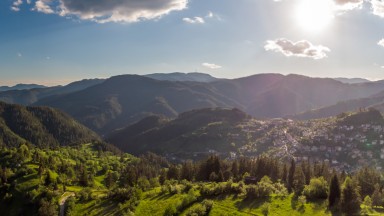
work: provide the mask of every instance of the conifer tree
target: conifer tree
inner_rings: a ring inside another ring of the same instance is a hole
[[[301,167],[297,167],[295,171],[293,184],[293,188],[295,193],[295,195],[300,195],[302,192],[304,188],[305,184],[305,176],[303,171]]]
[[[352,181],[349,177],[347,177],[344,183],[341,193],[341,210],[347,214],[352,215],[356,213],[360,210],[361,198],[358,189],[357,184]]]
[[[375,187],[375,189],[372,195],[372,205],[375,206],[380,206],[383,202],[382,203],[383,198],[382,193],[381,193],[379,184],[376,184]]]
[[[282,178],[281,179],[284,184],[286,185],[287,183],[287,166],[285,163],[283,167]]]
[[[294,177],[296,166],[294,159],[292,159],[287,178],[287,188],[289,192],[292,192],[293,183],[294,179]]]
[[[334,174],[331,180],[329,192],[328,201],[329,207],[334,207],[332,206],[336,205],[339,200],[341,196],[340,186],[338,178],[336,174]]]

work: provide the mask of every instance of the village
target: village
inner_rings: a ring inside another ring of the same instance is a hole
[[[248,122],[247,125],[243,125],[243,131],[250,134],[252,138],[250,143],[241,147],[238,153],[232,152],[231,157],[232,159],[239,155],[249,156],[251,157],[264,153],[274,157],[288,160],[293,157],[296,161],[326,162],[333,168],[340,171],[352,171],[359,167],[370,166],[382,171],[384,164],[384,126],[376,124],[346,125],[340,125],[330,119],[326,119],[306,121],[295,121],[288,119],[273,119],[273,120],[253,122]]]

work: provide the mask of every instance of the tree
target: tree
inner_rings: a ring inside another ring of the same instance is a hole
[[[341,196],[340,186],[338,178],[336,174],[334,174],[331,180],[331,181],[329,189],[329,193],[328,200],[329,207],[334,207],[332,206],[336,205],[339,200]]]
[[[369,209],[373,208],[372,207],[372,199],[368,196],[367,195],[364,199],[363,204]]]
[[[281,179],[284,184],[287,185],[287,166],[285,163],[283,167],[282,179]]]
[[[189,160],[187,161],[182,164],[181,173],[181,179],[186,179],[184,180],[192,181],[194,176],[194,170],[192,161]]]
[[[40,207],[38,211],[39,215],[42,216],[54,216],[58,215],[57,206],[52,202],[47,201],[46,199],[42,199],[40,203]]]
[[[343,188],[341,192],[341,207],[342,211],[348,214],[354,214],[360,210],[361,198],[359,193],[357,184],[352,181],[349,177],[347,177],[344,183]]]
[[[375,189],[372,195],[372,205],[374,206],[378,206],[382,205],[383,196],[380,190],[380,188],[379,184],[376,184],[375,187]]]
[[[231,171],[233,176],[235,180],[239,179],[239,166],[237,160],[235,160],[232,164]]]
[[[300,195],[302,192],[304,188],[305,184],[305,176],[303,170],[302,171],[301,167],[297,167],[295,171],[293,184],[293,188],[295,193],[295,195]]]
[[[359,170],[355,176],[355,178],[357,181],[357,183],[361,190],[361,196],[363,197],[372,195],[375,189],[375,185],[379,183],[380,183],[380,174],[375,170],[371,168],[366,167],[364,168]]]
[[[287,188],[290,193],[292,192],[293,183],[294,179],[294,177],[296,166],[294,159],[293,160],[292,158],[291,163],[288,174],[287,181]]]
[[[327,181],[323,178],[325,177],[321,177],[317,178],[314,178],[310,179],[310,183],[304,187],[304,195],[309,199],[326,199],[328,195],[328,191],[329,189]]]
[[[180,172],[177,166],[175,165],[171,165],[168,170],[167,174],[167,178],[169,179],[173,179],[178,180],[180,177]]]

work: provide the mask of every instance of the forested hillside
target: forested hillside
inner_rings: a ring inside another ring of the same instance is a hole
[[[30,144],[42,147],[53,147],[77,144],[85,143],[95,141],[100,141],[99,136],[64,113],[52,108],[44,107],[26,107],[19,105],[11,105],[0,102],[0,146],[12,146],[16,147],[22,144]]]

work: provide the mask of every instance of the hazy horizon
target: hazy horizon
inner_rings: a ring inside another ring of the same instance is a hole
[[[134,0],[127,0],[106,4],[104,0],[95,2],[84,0],[79,4],[75,4],[70,0],[52,0],[48,1],[36,0],[12,0],[0,2],[0,12],[3,18],[0,22],[3,32],[0,36],[0,70],[2,74],[1,85],[13,85],[19,83],[35,83],[47,85],[65,84],[77,80],[111,76],[130,73],[141,74],[178,71],[202,71],[216,77],[234,78],[247,76],[258,73],[300,74],[312,77],[356,77],[374,80],[384,79],[384,62],[382,58],[384,51],[384,2],[373,0],[366,1],[360,0],[339,1],[327,0],[288,0],[236,1],[224,0],[218,4],[216,0],[199,1],[175,0],[138,2]]]

